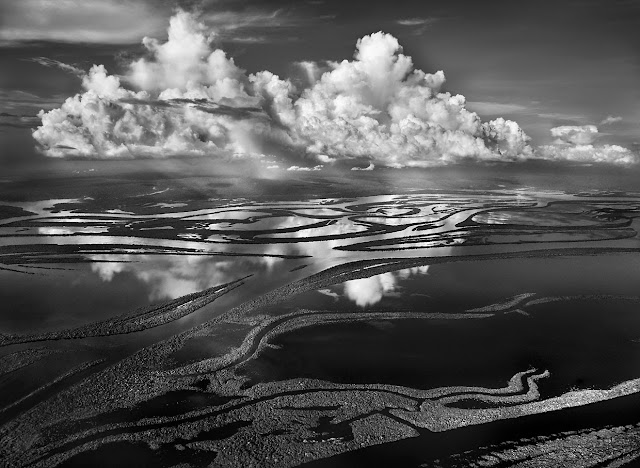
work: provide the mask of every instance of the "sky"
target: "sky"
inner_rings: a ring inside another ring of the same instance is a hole
[[[0,0],[0,163],[49,157],[125,158],[193,155],[254,158],[268,167],[319,168],[345,161],[360,168],[445,165],[469,159],[482,161],[540,159],[623,165],[637,164],[640,134],[640,2],[632,0],[458,1],[216,0]],[[77,102],[62,107],[65,99],[78,95]],[[62,108],[53,116],[38,113]]]

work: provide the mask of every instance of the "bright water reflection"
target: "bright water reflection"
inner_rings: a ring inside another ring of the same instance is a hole
[[[344,293],[347,298],[363,308],[376,304],[381,301],[383,297],[387,297],[401,294],[400,282],[409,278],[415,275],[423,275],[428,273],[429,265],[408,268],[360,279],[351,280],[344,283]]]
[[[0,414],[18,420],[13,460],[72,459],[89,448],[135,440],[159,454],[194,461],[205,452],[213,459],[220,453],[245,453],[248,466],[257,451],[237,450],[257,441],[278,457],[309,452],[323,457],[416,436],[418,428],[435,432],[603,401],[638,393],[635,334],[638,270],[640,199],[626,196],[496,191],[372,196],[355,199],[281,201],[148,199],[138,194],[111,207],[90,198],[0,204],[0,293],[7,311],[0,316],[0,365],[13,376],[0,382],[8,405]],[[581,361],[614,355],[621,348],[628,359],[616,367]],[[588,343],[576,331],[580,323],[588,324]],[[571,332],[566,344],[557,337]],[[603,320],[602,310],[615,311]]]

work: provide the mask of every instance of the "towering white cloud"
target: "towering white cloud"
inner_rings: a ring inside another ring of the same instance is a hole
[[[143,38],[148,55],[133,62],[123,76],[109,75],[103,66],[94,66],[83,79],[84,92],[68,99],[59,109],[41,113],[42,124],[34,133],[34,137],[48,156],[123,157],[186,155],[196,154],[217,156],[276,154],[283,148],[308,160],[306,165],[345,159],[365,159],[376,165],[405,166],[431,166],[469,158],[485,160],[516,160],[532,156],[528,137],[516,123],[500,118],[483,124],[476,114],[465,109],[465,97],[440,91],[446,79],[442,71],[430,74],[414,69],[411,58],[402,53],[402,48],[393,36],[379,32],[359,39],[353,60],[329,64],[325,71],[307,62],[309,86],[299,91],[291,82],[266,71],[248,75],[221,50],[212,47],[213,36],[190,13],[178,12],[170,21],[167,42]]]
[[[229,129],[225,124],[229,117],[212,115],[192,107],[183,105],[178,109],[157,107],[149,103],[150,95],[144,91],[136,92],[122,88],[119,78],[107,74],[103,66],[94,66],[83,80],[84,93],[67,99],[61,108],[39,113],[43,124],[32,135],[43,147],[46,155],[57,157],[78,156],[105,158],[112,157],[160,156],[170,154],[204,154],[208,152],[226,148],[230,141],[226,136]]]
[[[465,158],[496,159],[514,159],[530,153],[528,138],[515,123],[500,119],[483,125],[476,113],[465,110],[465,97],[439,92],[446,79],[442,71],[430,75],[414,68],[411,58],[402,54],[402,48],[393,36],[379,32],[358,40],[355,60],[331,64],[332,70],[327,72],[295,102],[297,117],[296,133],[307,142],[309,152],[336,157],[364,157],[384,164],[398,166],[427,166]]]
[[[213,36],[207,37],[203,25],[199,23],[190,15],[185,12],[180,12],[170,19],[167,42],[161,44],[155,39],[144,37],[143,44],[152,56],[151,60],[141,58],[130,65],[129,81],[139,89],[158,94],[160,99],[182,98],[195,99],[208,99],[217,102],[234,102],[239,99],[249,99],[245,87],[249,84],[244,71],[237,67],[231,59],[227,58],[224,50],[210,50],[210,42]]]

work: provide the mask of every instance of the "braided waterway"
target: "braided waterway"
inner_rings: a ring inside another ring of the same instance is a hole
[[[191,200],[171,195],[171,191],[129,194],[112,206],[91,197],[0,202],[0,296],[4,308],[0,318],[0,456],[11,466],[131,466],[136,465],[297,466],[306,463],[360,464],[371,459],[402,460],[408,465],[458,466],[503,459],[515,466],[534,453],[560,463],[549,454],[580,449],[574,458],[585,466],[636,459],[640,348],[640,254],[638,227],[640,199],[631,193],[571,193],[505,189],[490,191],[417,192],[359,197],[285,200],[235,198]],[[608,453],[603,441],[589,458],[587,440],[613,440]]]

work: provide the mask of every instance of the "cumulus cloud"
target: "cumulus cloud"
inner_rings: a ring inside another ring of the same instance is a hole
[[[351,170],[354,171],[370,171],[374,170],[375,166],[373,163],[370,163],[367,167],[361,168],[363,167],[352,167]]]
[[[492,159],[515,159],[529,153],[528,138],[522,131],[513,131],[509,125],[497,120],[483,124],[475,113],[465,110],[465,97],[439,91],[445,81],[444,72],[429,74],[414,69],[411,58],[402,54],[402,48],[393,36],[379,32],[358,40],[355,60],[331,64],[331,70],[327,72],[295,102],[297,135],[308,142],[307,151],[332,157],[359,157],[393,166],[429,166],[467,158]]]
[[[396,37],[380,32],[363,37],[357,43],[354,59],[328,63],[324,68],[306,62],[307,86],[297,89],[292,82],[266,71],[248,75],[223,50],[212,47],[213,35],[191,14],[181,11],[171,18],[166,43],[146,37],[142,40],[148,55],[133,62],[122,76],[111,75],[102,65],[94,65],[83,78],[84,93],[68,98],[60,108],[41,113],[42,124],[33,135],[46,155],[55,157],[76,156],[104,158],[145,156],[206,155],[234,157],[266,154],[278,157],[280,150],[300,156],[293,165],[303,167],[345,159],[392,167],[441,165],[466,159],[497,161],[525,159],[532,156],[529,138],[515,122],[499,118],[483,123],[477,114],[466,109],[464,96],[441,91],[446,79],[442,71],[430,74],[414,68],[411,58],[405,55]]]
[[[180,12],[171,19],[168,39],[164,44],[146,37],[143,42],[150,56],[133,62],[123,77],[108,74],[104,66],[94,65],[81,82],[86,92],[67,99],[59,109],[41,113],[42,125],[33,134],[46,155],[55,157],[78,156],[103,158],[116,157],[222,154],[230,156],[241,154],[263,154],[261,144],[268,140],[292,144],[289,135],[278,126],[289,118],[291,85],[268,72],[248,76],[220,49],[212,50],[203,26],[186,12]],[[256,110],[251,116],[246,113],[247,108]]]
[[[592,143],[598,135],[598,128],[594,125],[586,125],[582,126],[562,126],[551,128],[551,135],[556,138],[556,143],[564,143],[580,145],[586,145]]]
[[[583,126],[563,126],[552,128],[551,133],[556,139],[554,144],[542,146],[537,149],[537,154],[540,158],[555,161],[566,161],[584,163],[603,163],[619,165],[630,165],[638,162],[638,156],[628,149],[617,145],[606,144],[600,145],[592,144],[598,136],[598,128],[594,125],[587,125]]]
[[[638,156],[628,149],[617,145],[611,145],[607,144],[598,146],[590,145],[560,146],[562,145],[546,145],[539,148],[539,154],[544,159],[559,161],[565,161],[585,163],[603,163],[619,165],[630,165],[638,162]]]
[[[600,125],[608,125],[613,124],[619,122],[623,120],[623,118],[619,116],[613,116],[609,115],[604,119],[600,122]]]
[[[130,67],[129,81],[138,88],[146,91],[159,93],[159,98],[174,98],[209,99],[219,102],[248,97],[244,88],[246,81],[244,72],[235,65],[232,59],[228,59],[222,50],[210,50],[211,37],[207,37],[205,27],[185,12],[182,12],[171,18],[168,33],[168,40],[164,43],[149,37],[143,38],[143,44],[151,54],[151,59],[142,58],[132,63]]]

